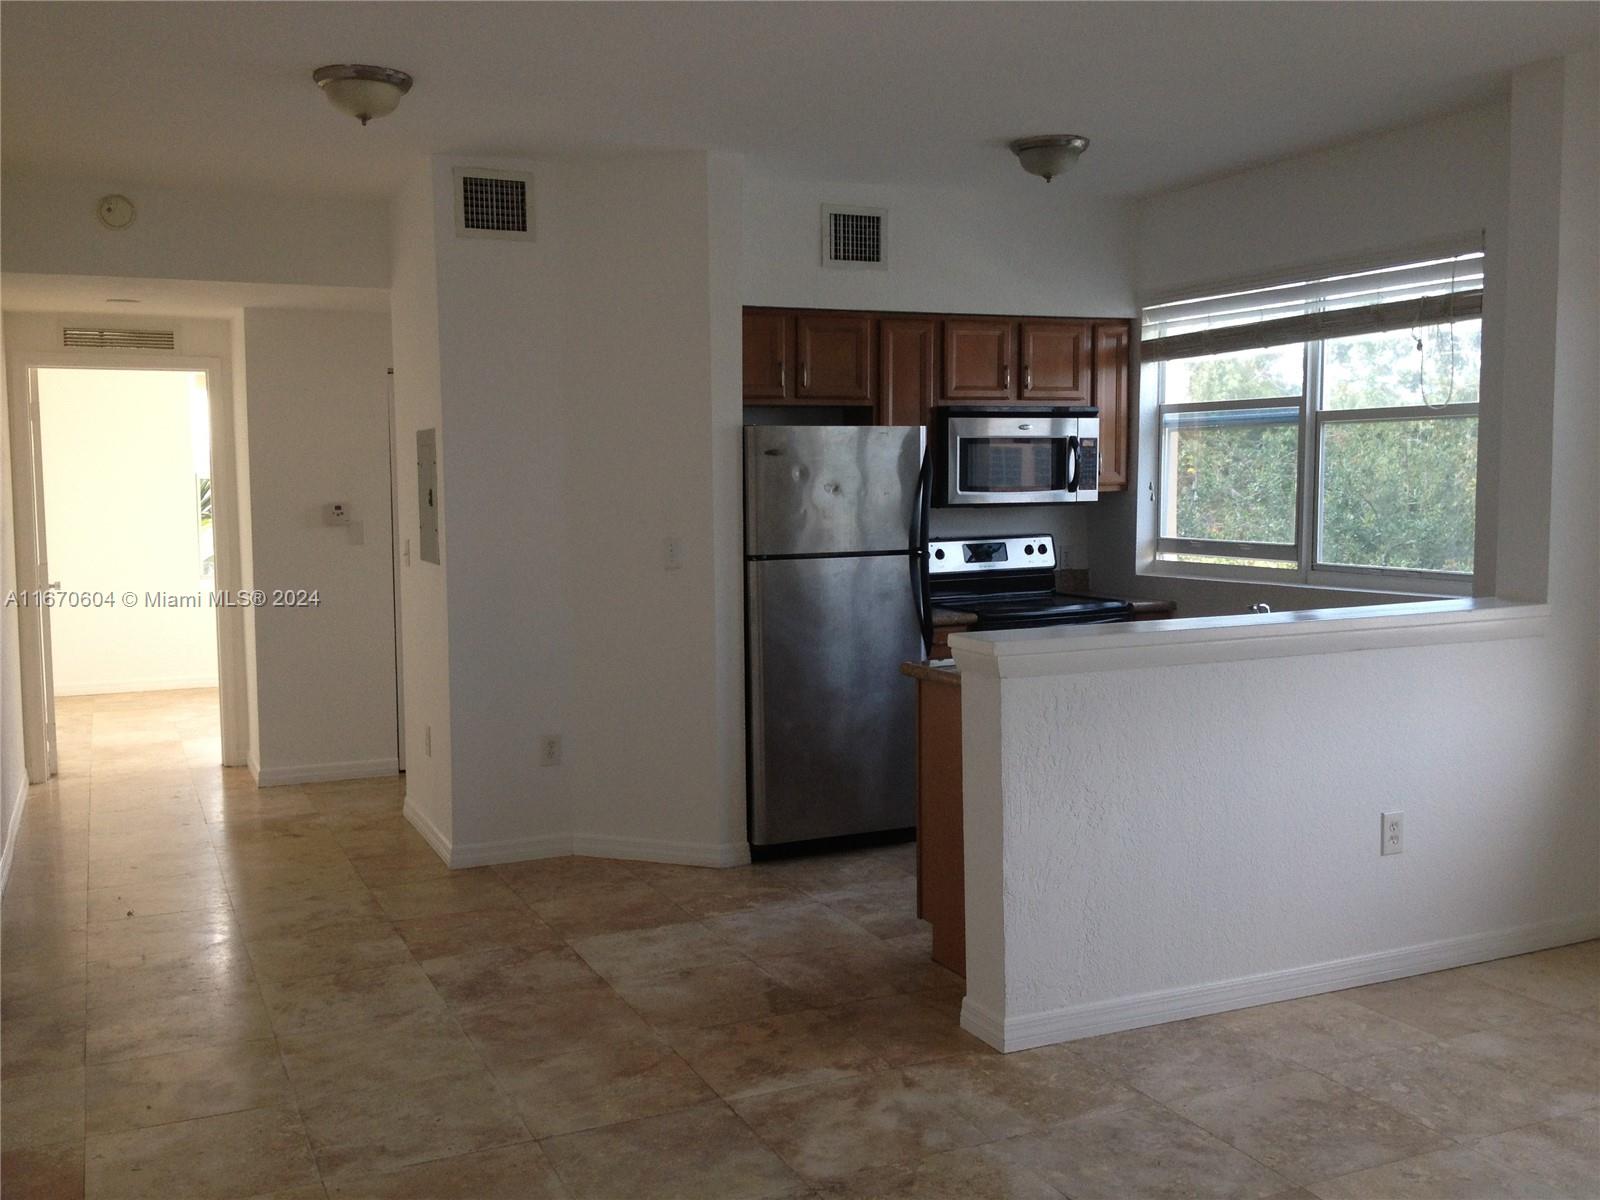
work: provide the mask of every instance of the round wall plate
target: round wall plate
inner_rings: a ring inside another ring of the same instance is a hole
[[[135,218],[136,212],[134,204],[126,197],[118,193],[101,197],[97,206],[97,215],[102,224],[108,228],[120,230],[131,224]]]

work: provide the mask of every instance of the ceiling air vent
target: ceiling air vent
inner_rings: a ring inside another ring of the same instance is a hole
[[[456,198],[456,228],[458,236],[503,238],[533,240],[531,200],[532,180],[530,175],[486,169],[465,168],[455,170]]]
[[[175,332],[171,330],[112,328],[67,327],[63,328],[63,347],[80,349],[175,351]]]
[[[880,268],[884,266],[884,234],[885,210],[877,209],[824,205],[823,210],[822,237],[822,257],[825,266]]]

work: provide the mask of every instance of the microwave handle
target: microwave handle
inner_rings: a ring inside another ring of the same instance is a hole
[[[1080,440],[1075,434],[1067,438],[1067,452],[1069,463],[1069,470],[1066,485],[1067,493],[1075,493],[1079,490],[1080,480]]]

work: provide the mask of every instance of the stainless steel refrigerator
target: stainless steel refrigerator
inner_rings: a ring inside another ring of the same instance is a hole
[[[922,657],[919,599],[919,483],[924,444],[921,427],[748,426],[744,432],[748,745],[750,842],[756,848],[910,828],[915,824],[915,692],[898,670],[901,662]]]

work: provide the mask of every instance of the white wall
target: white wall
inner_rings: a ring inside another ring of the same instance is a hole
[[[694,153],[516,163],[440,159],[419,168],[396,209],[395,271],[396,389],[404,445],[430,423],[440,429],[444,567],[414,562],[402,571],[409,814],[455,863],[523,858],[572,850],[722,863],[743,854],[738,598],[738,305],[734,276],[738,176],[732,164]],[[453,231],[452,168],[457,164],[532,170],[537,241],[458,239]],[[662,568],[662,538],[680,537],[686,565],[670,576]],[[539,737],[563,738],[563,764],[539,766]],[[415,499],[406,504],[404,535],[414,535]],[[433,724],[431,761],[419,726]]]
[[[1548,528],[1548,621],[1543,638],[1400,648],[1238,662],[1207,661],[984,682],[965,691],[968,828],[978,827],[967,861],[969,936],[989,948],[969,958],[969,1019],[1015,1047],[1507,954],[1600,933],[1600,612],[1593,601],[1600,588],[1600,297],[1595,270],[1600,211],[1600,64],[1593,52],[1516,72],[1510,102],[1519,169],[1535,174],[1511,191],[1505,218],[1511,244],[1550,230],[1555,253],[1506,259],[1506,293],[1537,299],[1490,313],[1507,352],[1503,417],[1549,428],[1549,440],[1507,438],[1495,451],[1501,478],[1551,482],[1522,493],[1521,525]],[[1405,811],[1405,852],[1379,857],[1379,813]],[[1551,365],[1547,386],[1513,385],[1521,354]]]
[[[65,605],[52,612],[52,668],[57,696],[216,686],[217,677],[216,611],[207,600],[215,582],[203,568],[198,526],[197,476],[210,477],[208,401],[203,373],[176,371],[117,371],[46,368],[37,374],[50,567],[65,593],[105,593],[117,599],[109,605]],[[164,607],[148,603],[150,594],[170,596],[194,607]],[[129,591],[137,598],[133,606],[120,600]]]
[[[385,205],[366,201],[221,191],[207,193],[172,189],[114,179],[68,179],[7,172],[0,226],[7,272],[193,280],[383,287],[390,281]],[[123,230],[107,230],[96,217],[97,200],[108,193],[125,193],[138,209],[135,221]]]
[[[1085,197],[1074,191],[1070,175],[1049,185],[1018,170],[1004,173],[990,189],[890,186],[786,178],[752,169],[745,173],[740,294],[745,305],[1020,315],[1122,317],[1134,314],[1133,246],[1129,208],[1120,202]],[[933,535],[951,537],[1040,532],[1054,534],[1062,567],[1086,568],[1089,555],[1087,506],[987,510],[935,509],[930,517]],[[821,206],[824,202],[887,209],[885,249],[887,265],[883,270],[829,268],[820,263]]]
[[[740,546],[740,329],[733,252],[738,236],[738,163],[680,153],[617,163],[598,161],[573,171],[563,197],[568,280],[565,341],[578,350],[567,359],[567,603],[573,618],[571,782],[577,832],[598,853],[613,848],[696,861],[723,861],[743,854],[742,573]],[[669,536],[683,542],[683,569],[665,571],[663,543]],[[641,169],[648,171],[649,188],[632,184]]]
[[[1300,270],[1379,256],[1484,230],[1488,265],[1483,365],[1478,560],[1482,594],[1494,591],[1500,382],[1504,345],[1495,315],[1506,305],[1506,208],[1509,171],[1509,106],[1502,101],[1147,199],[1135,208],[1136,280],[1141,304],[1181,294],[1200,294],[1218,285],[1277,279]],[[1152,397],[1142,397],[1138,434],[1130,442],[1130,478],[1138,481],[1126,493],[1103,500],[1088,515],[1093,587],[1108,593],[1176,599],[1183,615],[1243,612],[1258,600],[1279,610],[1390,602],[1403,596],[1138,575],[1139,557],[1150,553],[1156,503],[1148,487],[1157,449]]]
[[[888,186],[779,177],[752,167],[745,173],[742,228],[741,291],[744,305],[1071,316],[1128,316],[1134,312],[1131,232],[1125,206],[1119,202],[1088,198],[1074,192],[1070,175],[1050,184],[1016,170],[983,191],[943,187]],[[821,265],[821,207],[824,203],[886,208],[884,270],[831,268]]]
[[[387,378],[390,356],[390,323],[386,314],[246,308],[242,320],[246,374],[252,587],[270,596],[283,589],[316,591],[318,604],[308,607],[268,605],[253,612],[260,783],[265,784],[394,773],[397,755]],[[343,502],[353,519],[347,527],[324,524],[323,505]]]

